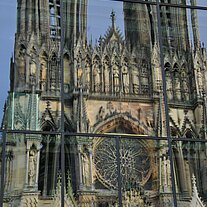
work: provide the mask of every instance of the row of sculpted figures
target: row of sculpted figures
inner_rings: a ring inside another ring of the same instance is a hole
[[[100,93],[118,95],[127,95],[136,94],[149,95],[151,90],[150,89],[151,76],[150,67],[148,63],[144,61],[140,61],[141,63],[129,60],[128,58],[120,58],[115,55],[110,58],[106,56],[102,59],[97,56],[95,56],[92,60],[88,57],[82,60],[77,58],[75,61],[74,68],[75,72],[74,76],[77,77],[75,82],[76,87],[82,87],[88,89],[91,93],[96,94]],[[67,72],[64,74],[68,74]]]

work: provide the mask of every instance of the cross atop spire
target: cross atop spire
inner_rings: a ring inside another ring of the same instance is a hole
[[[116,15],[114,10],[112,10],[110,17],[111,17],[112,23],[112,27],[115,31],[115,27]]]

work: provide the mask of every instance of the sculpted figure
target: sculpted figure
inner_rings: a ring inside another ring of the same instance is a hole
[[[126,62],[125,62],[123,66],[122,67],[123,84],[123,92],[125,93],[129,93],[129,78],[128,67],[126,66],[128,66]]]
[[[36,167],[37,161],[36,151],[33,149],[31,149],[29,153],[29,165],[28,178],[28,182],[30,186],[35,184]]]
[[[169,100],[172,100],[173,96],[173,94],[172,91],[173,93],[172,88],[172,82],[171,77],[169,72],[167,70],[166,75],[166,85],[167,95]]]
[[[99,111],[96,118],[97,118],[97,121],[100,121],[104,119],[105,114],[105,110],[102,105],[99,109]]]
[[[80,64],[78,64],[77,67],[77,82],[79,88],[82,84],[82,82],[83,70]]]
[[[176,75],[175,73],[175,90],[176,98],[177,100],[181,100],[181,96],[180,85],[180,80],[177,73]]]
[[[114,92],[119,92],[119,70],[118,63],[114,62],[116,63],[114,64],[112,70],[113,68],[113,76],[114,88]]]
[[[42,62],[41,65],[41,75],[40,79],[43,81],[47,80],[46,79],[46,73],[47,69],[46,62]]]
[[[104,80],[105,88],[105,92],[109,92],[110,84],[109,75],[110,73],[109,68],[109,64],[107,60],[105,60],[103,65],[104,67],[103,66],[104,70]]]
[[[88,157],[86,153],[83,153],[82,156],[83,170],[83,183],[87,186],[91,185],[90,184],[90,165]]]
[[[95,87],[94,89],[97,93],[99,91],[100,87],[100,71],[99,64],[97,60],[95,60],[93,66],[93,73],[94,85]]]
[[[89,62],[86,62],[85,67],[86,74],[85,72],[86,78],[85,76],[86,81],[86,85],[88,85],[89,87],[90,81],[90,66]]]
[[[137,94],[139,93],[139,84],[140,86],[139,81],[139,75],[138,68],[134,65],[132,69],[133,69],[132,72],[132,77],[133,91],[136,95]]]

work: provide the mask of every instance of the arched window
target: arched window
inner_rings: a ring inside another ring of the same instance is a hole
[[[43,135],[41,145],[40,154],[39,173],[38,185],[38,189],[41,193],[41,195],[45,197],[46,196],[54,195],[57,181],[57,176],[58,172],[60,169],[60,160],[59,145],[55,135]],[[43,129],[43,131],[53,131],[54,127],[52,123],[48,121],[44,124]]]
[[[49,7],[50,23],[50,37],[53,38],[60,38],[60,2],[57,0],[49,0]]]

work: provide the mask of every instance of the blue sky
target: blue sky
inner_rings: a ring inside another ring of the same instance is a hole
[[[0,0],[0,26],[1,30],[0,35],[0,121],[3,113],[3,106],[6,99],[9,88],[9,73],[10,67],[9,69],[10,58],[13,52],[15,32],[16,30],[16,4],[17,0]],[[89,38],[92,34],[93,38],[93,43],[101,34],[102,36],[105,34],[106,30],[111,24],[110,14],[113,8],[115,10],[117,18],[117,25],[123,32],[123,19],[122,2],[115,2],[107,0],[89,0],[89,7],[88,11],[89,15],[88,20],[88,28]],[[206,23],[207,17],[207,11],[199,11],[199,21],[201,41],[203,41],[207,46],[207,27]],[[198,4],[203,6],[207,6],[207,0],[197,0]]]

